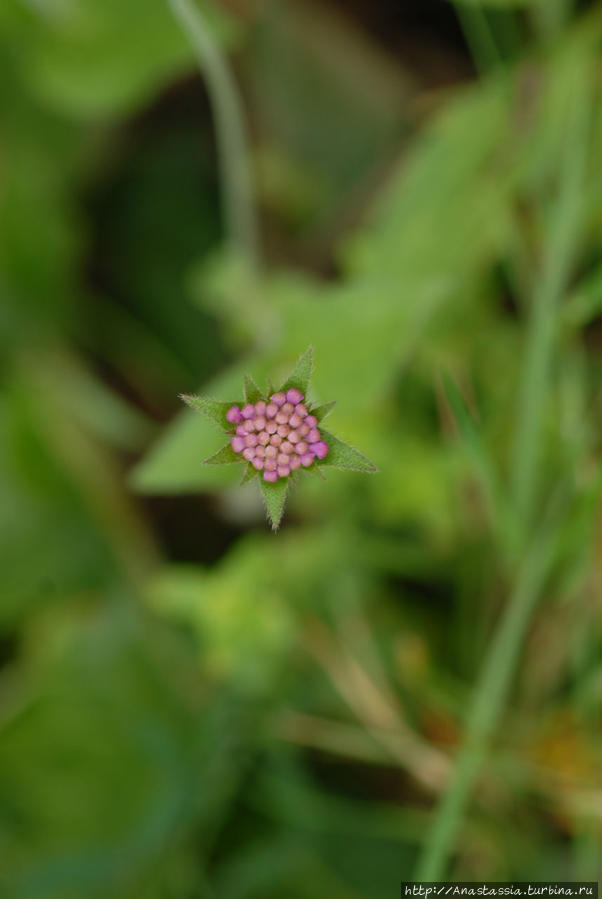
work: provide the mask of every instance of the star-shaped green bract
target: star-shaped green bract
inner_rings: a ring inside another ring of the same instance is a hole
[[[231,421],[233,408],[238,409],[236,401],[222,402],[199,396],[182,395],[183,401],[193,408],[209,417],[232,437],[217,453],[205,460],[205,464],[217,465],[221,464],[244,463],[245,467],[242,484],[255,477],[259,480],[269,520],[275,531],[279,526],[283,513],[289,486],[300,472],[305,471],[321,474],[324,469],[332,468],[372,473],[377,471],[376,467],[361,453],[322,428],[320,423],[331,411],[336,402],[331,402],[313,407],[306,401],[312,369],[312,348],[310,347],[300,358],[291,374],[276,392],[271,386],[263,393],[250,376],[244,376],[244,404],[269,404],[271,396],[301,393],[308,416],[313,416],[320,425],[319,444],[314,444],[318,455],[308,456],[306,468],[299,467],[273,481],[265,480],[261,471],[257,471],[251,462],[245,461],[232,445],[236,441],[237,425]]]

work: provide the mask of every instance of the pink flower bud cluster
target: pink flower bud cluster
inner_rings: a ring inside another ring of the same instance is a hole
[[[257,471],[263,471],[263,479],[273,483],[279,478],[285,478],[299,468],[311,466],[315,459],[323,459],[329,452],[329,445],[322,440],[316,417],[308,413],[301,391],[291,387],[288,391],[273,394],[268,401],[261,400],[254,404],[246,404],[241,408],[236,405],[227,410],[226,419],[237,428],[231,442],[232,449],[252,464]]]

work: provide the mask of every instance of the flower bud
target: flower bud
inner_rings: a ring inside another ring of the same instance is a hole
[[[257,458],[264,458],[265,456],[265,447],[261,445],[257,445],[254,450],[255,456]]]
[[[277,472],[274,470],[264,470],[263,477],[266,482],[276,482],[278,478]]]
[[[248,431],[245,426],[239,424],[236,428],[236,434],[239,436],[243,437],[247,436],[248,432]]]
[[[291,470],[296,470],[300,467],[301,463],[299,456],[296,454],[292,454],[289,458],[289,466]]]
[[[266,419],[262,417],[258,417],[253,420],[254,428],[257,432],[261,432],[265,428],[266,424]]]
[[[275,403],[271,403],[267,405],[265,413],[266,417],[270,419],[275,417],[278,411],[278,407]]]
[[[287,440],[282,443],[280,449],[282,453],[289,454],[293,454],[294,450],[293,444]]]
[[[252,460],[252,464],[254,468],[258,471],[262,470],[264,467],[264,460],[261,458],[256,457]]]
[[[240,408],[236,404],[228,409],[226,413],[226,417],[227,421],[234,424],[238,424],[241,420],[242,417]]]
[[[255,456],[255,449],[252,447],[245,447],[242,453],[243,457],[248,461],[252,461]]]
[[[305,424],[311,428],[316,428],[318,423],[318,422],[317,418],[313,415],[308,415],[305,420]]]
[[[254,434],[249,434],[244,439],[246,447],[255,447],[258,442],[258,437]]]
[[[258,442],[261,446],[265,447],[270,441],[270,435],[264,429],[258,436]]]
[[[276,421],[278,425],[283,425],[287,423],[288,423],[288,415],[280,410],[275,417],[275,421]]]
[[[323,441],[319,441],[310,445],[310,449],[315,455],[319,459],[323,459],[327,455],[329,451],[329,447],[327,443]]]
[[[307,436],[307,442],[311,444],[320,441],[321,437],[319,430],[316,428],[312,428],[309,432]]]
[[[277,465],[276,461],[277,460],[273,459],[266,458],[264,464],[264,466],[265,470],[272,471],[276,471]]]
[[[271,420],[267,422],[265,430],[266,430],[268,434],[272,434],[276,433],[278,427],[277,423],[273,420]]]
[[[265,417],[267,405],[262,399],[255,404],[255,410],[257,415],[261,417]]]
[[[288,441],[292,444],[297,444],[301,438],[300,437],[297,431],[291,430],[288,436]]]
[[[288,477],[290,474],[290,469],[288,465],[283,465],[285,466],[278,466],[277,471],[278,476],[282,478]]]
[[[256,429],[254,421],[254,419],[247,419],[249,420],[245,420],[244,424],[245,430],[249,433],[254,432]]]
[[[243,419],[249,420],[255,416],[255,407],[251,404],[246,404],[243,408],[241,412]]]
[[[300,418],[304,419],[308,415],[308,411],[305,405],[300,403],[295,406],[295,412]]]
[[[280,392],[273,394],[270,398],[271,402],[275,404],[280,407],[286,402],[286,397],[284,393]]]
[[[275,459],[278,453],[276,447],[270,445],[265,448],[265,459]]]
[[[305,467],[309,467],[313,463],[314,459],[313,453],[308,453],[301,455],[300,458],[301,464]]]
[[[303,399],[303,395],[300,390],[294,388],[290,388],[286,394],[286,400],[290,403],[294,405],[301,403]]]
[[[285,453],[280,453],[277,457],[277,464],[280,466],[284,466],[288,465],[288,455],[284,454]]]
[[[297,443],[295,450],[299,456],[306,455],[309,451],[309,447],[305,440]]]
[[[304,423],[299,427],[297,429],[297,433],[302,437],[306,437],[310,430],[309,426]]]
[[[294,405],[288,402],[286,402],[281,408],[282,413],[286,414],[289,418],[294,411]]]
[[[290,428],[287,424],[283,424],[278,426],[277,433],[280,437],[284,438],[289,436],[290,432]]]
[[[275,447],[279,447],[282,442],[282,438],[279,434],[275,434],[271,437],[270,441],[271,445]]]
[[[289,425],[293,428],[299,427],[302,423],[303,419],[295,412],[289,418]]]
[[[241,453],[246,446],[245,442],[245,438],[241,436],[234,436],[231,441],[231,447],[235,453]]]

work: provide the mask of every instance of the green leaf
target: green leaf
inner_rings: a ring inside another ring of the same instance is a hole
[[[192,408],[208,417],[216,424],[225,430],[232,430],[233,426],[226,418],[226,413],[231,406],[234,405],[234,402],[222,402],[203,397],[192,395],[181,395],[181,399]]]
[[[251,377],[248,375],[244,375],[244,391],[245,401],[248,403],[255,403],[264,398],[262,392]]]
[[[353,447],[347,444],[328,432],[322,430],[323,439],[328,443],[330,450],[326,458],[316,463],[320,467],[330,467],[342,470],[348,470],[365,472],[370,473],[375,473],[379,470],[370,460]]]
[[[312,363],[313,351],[311,345],[304,354],[299,359],[292,373],[282,386],[281,390],[285,391],[291,388],[295,388],[301,391],[306,398],[312,370]]]
[[[214,465],[221,465],[226,464],[239,463],[244,461],[240,454],[236,454],[233,450],[230,443],[228,443],[215,453],[203,461],[203,464]]]
[[[288,478],[279,478],[275,483],[267,482],[261,477],[260,484],[267,511],[268,517],[272,526],[273,530],[277,530],[281,521],[284,509],[288,487]]]
[[[258,473],[251,463],[247,463],[247,465],[244,471],[240,484],[241,487],[248,482],[253,479],[253,477],[258,475]]]
[[[311,414],[321,421],[329,415],[333,408],[336,404],[336,400],[318,406],[311,410]]]

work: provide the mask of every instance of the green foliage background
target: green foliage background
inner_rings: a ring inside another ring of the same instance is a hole
[[[261,226],[263,262],[254,276],[222,218],[223,174],[215,144],[214,113],[188,39],[162,0],[4,0],[0,8],[0,469],[3,487],[0,508],[0,884],[9,899],[280,899],[385,899],[412,875],[469,879],[599,879],[601,872],[600,462],[602,265],[602,16],[599,3],[475,1],[445,8],[457,62],[405,57],[360,27],[344,4],[197,2],[217,57],[233,65],[251,126],[250,154]],[[283,527],[276,537],[266,526],[257,484],[239,485],[239,467],[199,464],[220,447],[220,433],[177,399],[186,391],[226,400],[239,394],[243,375],[279,380],[310,343],[314,350],[313,401],[337,400],[328,427],[377,463],[379,476],[333,471],[327,481],[306,477],[292,495]]]

